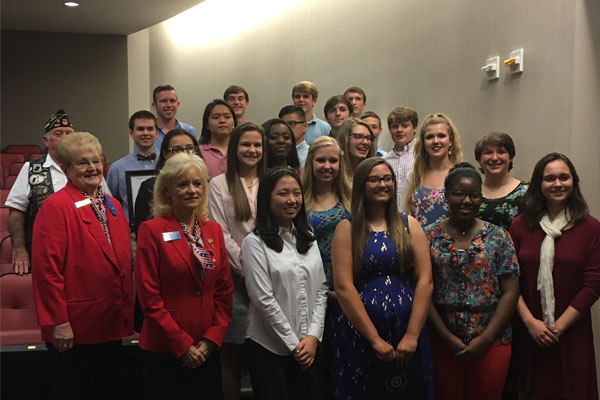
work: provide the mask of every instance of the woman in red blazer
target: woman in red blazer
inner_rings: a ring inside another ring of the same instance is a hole
[[[119,203],[102,192],[101,185],[103,173],[102,148],[96,137],[88,133],[78,132],[66,136],[57,146],[57,158],[68,179],[67,185],[44,201],[35,221],[33,233],[32,260],[33,285],[36,309],[43,339],[55,357],[55,397],[63,399],[102,398],[115,398],[118,393],[118,373],[121,339],[133,333],[133,298],[131,245],[127,220]]]
[[[144,351],[144,391],[146,399],[189,398],[218,399],[221,393],[220,360],[218,349],[222,343],[231,320],[233,286],[221,227],[217,223],[207,220],[208,187],[206,166],[198,156],[180,152],[167,160],[155,183],[153,213],[156,218],[142,223],[138,231],[137,250],[135,265],[135,285],[141,307],[145,317],[141,332],[140,346]]]

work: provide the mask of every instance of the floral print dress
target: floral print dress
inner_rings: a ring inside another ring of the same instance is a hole
[[[514,246],[509,234],[504,229],[484,221],[484,226],[474,235],[469,248],[460,249],[455,246],[453,238],[443,230],[440,223],[428,226],[425,230],[430,246],[434,283],[433,302],[449,330],[467,344],[485,330],[493,316],[501,296],[499,277],[513,276],[517,280],[520,272]],[[502,344],[511,343],[511,329],[509,325],[499,338]]]
[[[509,194],[503,197],[499,198],[490,199],[483,197],[479,211],[478,218],[496,225],[508,230],[512,221],[520,212],[521,200],[530,185],[522,180]]]
[[[431,189],[420,186],[415,191],[412,196],[411,209],[411,213],[419,222],[423,228],[429,225],[437,222],[444,218],[448,215],[448,207],[444,189]]]

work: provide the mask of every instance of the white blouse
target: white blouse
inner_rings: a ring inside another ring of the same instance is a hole
[[[280,228],[279,233],[283,241],[283,249],[279,254],[268,247],[259,236],[251,232],[242,242],[242,257],[245,268],[245,280],[249,296],[251,300],[246,337],[253,340],[275,354],[287,356],[295,349],[301,339],[309,335],[315,336],[320,342],[323,333],[328,289],[319,250],[315,239],[306,254],[300,254],[296,248],[295,229],[289,230]]]

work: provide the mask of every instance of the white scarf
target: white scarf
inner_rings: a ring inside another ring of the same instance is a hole
[[[560,237],[562,233],[562,229],[568,224],[569,214],[565,207],[551,222],[548,214],[544,215],[540,221],[540,225],[546,235],[542,242],[540,250],[540,262],[537,279],[537,288],[540,293],[543,316],[544,322],[553,328],[555,321],[554,315],[555,311],[555,300],[553,282],[553,269],[555,254],[555,238]]]

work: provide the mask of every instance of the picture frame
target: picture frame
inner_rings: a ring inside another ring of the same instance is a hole
[[[139,191],[141,184],[148,179],[158,176],[157,175],[155,170],[136,170],[134,171],[125,171],[126,181],[126,185],[128,200],[128,205],[129,219],[131,225],[135,219],[135,204]]]

